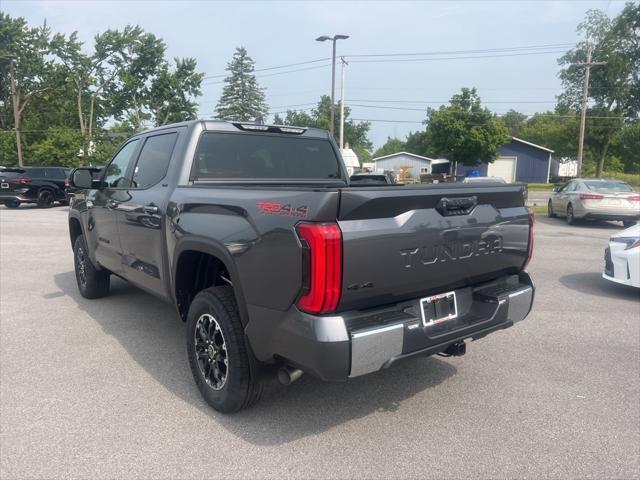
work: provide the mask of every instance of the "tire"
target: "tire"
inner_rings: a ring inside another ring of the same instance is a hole
[[[41,208],[50,208],[54,205],[55,199],[54,195],[52,191],[47,189],[43,189],[39,191],[37,199],[37,205]]]
[[[20,202],[16,200],[12,200],[5,203],[5,204],[7,208],[14,209],[18,208],[20,206]]]
[[[627,228],[634,226],[637,222],[634,220],[623,220],[622,222],[624,227]]]
[[[187,318],[186,336],[188,359],[194,379],[204,399],[212,408],[223,413],[232,413],[248,407],[258,401],[262,392],[263,383],[256,372],[256,362],[246,340],[241,323],[233,289],[227,286],[207,288],[196,295],[190,306]]]
[[[82,296],[89,299],[96,299],[108,295],[110,284],[110,272],[106,270],[101,270],[96,268],[91,261],[88,255],[88,250],[83,235],[79,235],[74,242],[74,261],[75,271],[78,288]]]
[[[553,210],[552,202],[553,201],[549,200],[548,205],[548,217],[551,218],[555,218],[556,216],[556,215]]]
[[[569,204],[567,208],[566,216],[566,220],[568,225],[574,225],[576,224],[576,220],[574,216],[573,208],[571,204]]]

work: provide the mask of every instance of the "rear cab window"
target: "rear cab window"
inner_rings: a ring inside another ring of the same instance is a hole
[[[304,137],[297,137],[275,134],[256,134],[216,132],[204,132],[199,141],[195,156],[191,174],[192,180],[313,180],[323,181],[343,179],[338,158],[329,140]]]
[[[584,181],[585,185],[587,186],[588,190],[597,192],[601,193],[616,192],[634,192],[630,185],[622,182],[604,181]]]

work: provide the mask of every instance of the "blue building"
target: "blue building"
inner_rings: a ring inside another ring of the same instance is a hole
[[[478,166],[472,167],[458,165],[456,175],[466,176],[470,170],[477,170],[480,176],[490,176],[503,178],[508,182],[520,181],[525,182],[545,183],[549,181],[553,150],[513,137],[510,142],[498,148],[500,156],[491,164],[483,163]]]

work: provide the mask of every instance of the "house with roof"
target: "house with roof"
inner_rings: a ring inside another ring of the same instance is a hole
[[[493,163],[482,163],[477,166],[470,166],[458,165],[456,175],[467,176],[471,170],[476,170],[480,176],[500,177],[509,182],[548,183],[551,173],[553,150],[512,136],[511,141],[498,148],[499,156]]]
[[[374,171],[379,172],[388,171],[392,171],[398,174],[401,167],[408,168],[412,178],[419,180],[421,174],[448,173],[450,169],[450,162],[445,159],[435,159],[403,151],[392,154],[379,157],[372,160],[374,164]]]
[[[483,162],[476,166],[457,165],[456,175],[464,177],[469,175],[470,171],[476,171],[478,176],[489,176],[502,178],[509,182],[548,183],[552,172],[553,159],[552,158],[553,150],[512,136],[512,140],[498,148],[499,156],[494,162],[489,163]],[[408,167],[412,178],[419,179],[421,174],[450,173],[451,167],[450,161],[446,159],[435,159],[406,152],[399,152],[392,154],[372,159],[376,172],[389,171],[400,172],[400,167]]]

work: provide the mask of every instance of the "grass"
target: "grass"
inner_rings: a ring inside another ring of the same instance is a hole
[[[554,184],[552,183],[529,183],[528,186],[529,191],[551,191],[553,190]]]
[[[539,204],[532,207],[531,207],[533,210],[536,216],[542,215],[546,215],[547,213],[547,205],[545,204]]]

